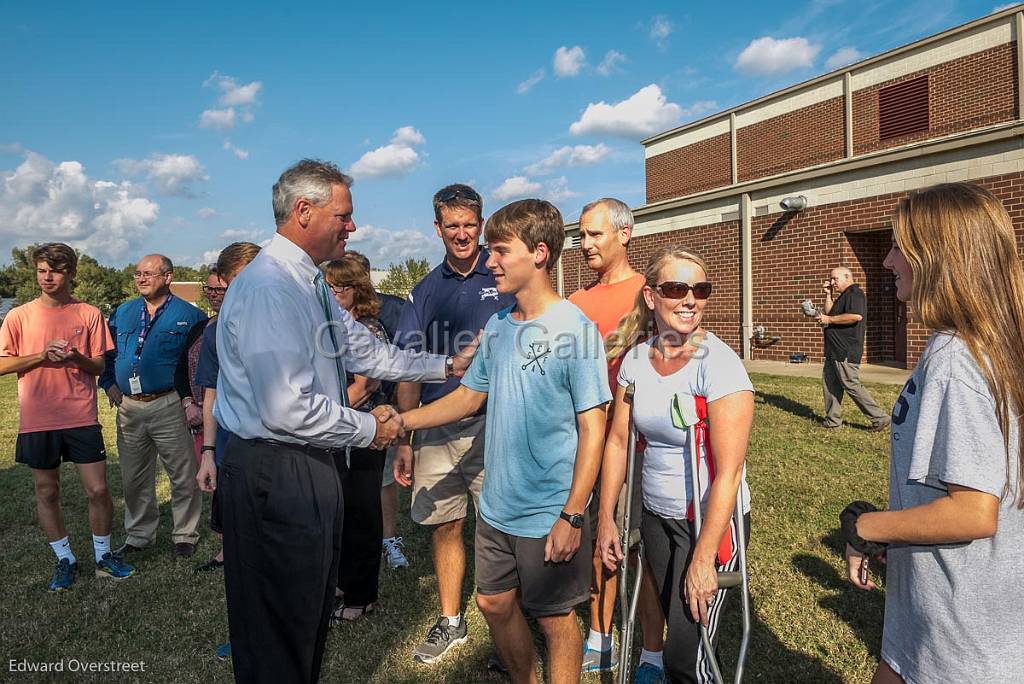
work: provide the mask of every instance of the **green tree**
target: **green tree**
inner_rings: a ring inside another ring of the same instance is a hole
[[[413,287],[421,281],[431,270],[428,259],[421,259],[407,258],[404,262],[391,264],[385,277],[381,282],[377,289],[381,292],[407,298]]]
[[[76,298],[93,305],[100,309],[104,316],[109,316],[113,309],[122,302],[134,295],[134,288],[130,281],[126,281],[121,270],[100,264],[97,260],[87,254],[80,254],[73,292]]]

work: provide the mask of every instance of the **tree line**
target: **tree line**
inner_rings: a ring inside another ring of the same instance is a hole
[[[123,301],[137,296],[133,278],[136,267],[134,263],[118,268],[101,264],[93,257],[76,250],[79,257],[77,271],[72,290],[75,298],[98,307],[106,317]],[[39,288],[36,279],[36,267],[30,256],[38,245],[30,245],[23,248],[12,248],[11,263],[0,269],[0,298],[15,298],[15,304],[20,305],[38,296]],[[176,264],[174,268],[174,281],[205,281],[209,274],[209,265],[196,268]],[[204,296],[197,304],[202,308],[209,309]]]

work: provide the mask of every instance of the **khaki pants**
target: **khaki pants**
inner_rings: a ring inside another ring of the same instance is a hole
[[[873,426],[889,423],[888,413],[882,410],[859,380],[859,364],[826,358],[823,371],[823,388],[825,412],[826,416],[824,423],[829,426],[839,427],[842,423],[842,400],[845,393],[849,395],[858,407],[870,420]]]
[[[197,530],[201,514],[202,500],[195,479],[197,468],[192,437],[189,432],[177,392],[171,392],[150,402],[137,401],[125,396],[117,414],[117,441],[124,489],[126,542],[134,546],[146,547],[156,540],[159,517],[156,489],[156,461],[159,456],[170,480],[172,497],[173,543],[197,543]]]

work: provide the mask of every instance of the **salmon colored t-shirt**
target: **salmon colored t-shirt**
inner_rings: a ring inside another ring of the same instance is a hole
[[[75,300],[58,307],[48,307],[34,300],[9,311],[0,327],[0,356],[37,356],[53,339],[64,339],[86,357],[99,356],[114,347],[108,327],[100,311],[94,306]],[[53,363],[48,361],[30,370],[18,374],[18,392],[20,408],[20,433],[25,433],[81,427],[98,424],[96,378],[70,363]]]
[[[617,283],[607,285],[596,283],[586,288],[578,290],[569,296],[569,301],[578,306],[585,315],[596,324],[603,338],[607,338],[617,327],[622,318],[633,308],[638,294],[645,284],[645,279],[641,273]],[[617,389],[618,368],[621,362],[621,357],[609,363],[609,380],[613,397]]]

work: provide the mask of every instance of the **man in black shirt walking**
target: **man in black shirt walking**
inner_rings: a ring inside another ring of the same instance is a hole
[[[871,431],[880,431],[888,427],[890,420],[886,412],[882,410],[859,380],[859,367],[864,348],[866,308],[866,297],[858,284],[854,283],[851,271],[845,267],[836,267],[830,273],[829,279],[823,286],[825,301],[823,310],[816,319],[824,330],[825,359],[823,373],[823,385],[825,416],[822,426],[826,428],[836,428],[842,426],[842,412],[841,403],[845,392],[850,395],[856,405],[871,420]]]

